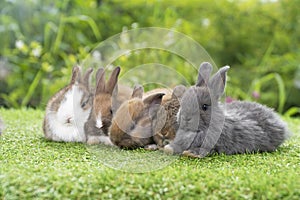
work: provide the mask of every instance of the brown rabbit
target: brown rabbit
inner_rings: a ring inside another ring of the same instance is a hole
[[[55,141],[76,142],[85,142],[86,140],[83,126],[89,115],[92,106],[92,102],[93,96],[90,90],[89,85],[89,79],[91,74],[93,70],[92,68],[88,69],[85,75],[81,78],[81,71],[79,67],[75,66],[72,71],[72,77],[70,83],[66,87],[62,89],[53,96],[48,102],[46,109],[46,113],[44,118],[43,127],[44,134],[47,139]]]
[[[162,106],[159,111],[158,111],[156,120],[154,122],[155,131],[154,140],[158,147],[158,148],[162,148],[169,143],[174,140],[176,132],[179,126],[178,122],[177,121],[177,114],[179,110],[180,106],[180,100],[184,93],[186,89],[186,87],[182,85],[177,85],[174,89],[170,99],[167,99],[164,103],[163,101]]]
[[[154,144],[153,135],[154,134],[152,126],[152,122],[156,116],[162,100],[164,93],[156,93],[147,97],[144,99],[142,99],[143,93],[143,86],[136,86],[133,91],[132,95],[132,99],[124,102],[117,111],[112,121],[112,124],[110,128],[110,138],[113,143],[121,148],[133,149],[146,146],[152,144]]]
[[[123,101],[130,99],[132,91],[131,89],[125,86],[119,86],[121,90],[118,90],[118,86],[117,84],[120,71],[120,67],[116,67],[113,71],[107,83],[105,81],[105,72],[104,68],[99,68],[96,75],[96,85],[95,94],[94,98],[93,105],[90,115],[87,122],[86,122],[84,127],[88,145],[89,144],[94,144],[103,143],[108,145],[112,145],[112,144],[108,136],[108,130],[110,126],[113,115],[116,111]]]

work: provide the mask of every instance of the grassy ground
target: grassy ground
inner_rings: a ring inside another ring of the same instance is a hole
[[[61,143],[49,142],[44,139],[41,128],[43,115],[43,111],[25,110],[0,110],[0,114],[6,125],[6,129],[0,139],[0,158],[1,166],[0,181],[1,185],[0,192],[0,199],[30,199],[34,198],[43,199],[111,199],[192,199],[296,199],[300,199],[300,119],[285,119],[294,133],[293,137],[275,152],[271,153],[227,156],[221,155],[208,157],[203,159],[193,159],[181,157],[167,156],[158,152],[136,151],[121,151],[117,149],[100,146],[91,148],[79,143]]]

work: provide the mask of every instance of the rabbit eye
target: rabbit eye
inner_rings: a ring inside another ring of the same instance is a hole
[[[83,108],[87,105],[87,102],[83,102],[81,105],[82,109]]]
[[[205,111],[207,110],[209,105],[205,104],[202,105],[202,110]]]
[[[112,116],[113,112],[112,109],[110,109],[110,113]]]
[[[81,104],[82,109],[83,107],[84,109],[87,105],[89,101],[89,99],[85,101]]]
[[[82,102],[81,107],[84,108],[86,107],[89,102],[90,98],[90,95],[87,99]]]

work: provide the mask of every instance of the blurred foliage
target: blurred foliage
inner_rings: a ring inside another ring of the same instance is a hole
[[[189,1],[161,0],[142,1],[138,0],[125,1],[117,0],[84,0],[50,0],[31,0],[25,1],[5,0],[0,2],[1,13],[0,20],[0,72],[5,72],[6,76],[0,76],[0,105],[7,107],[44,107],[49,97],[68,82],[71,69],[76,63],[80,63],[98,43],[117,33],[139,27],[162,27],[181,32],[189,36],[202,45],[216,62],[217,66],[228,65],[232,67],[229,73],[227,96],[233,99],[245,99],[258,101],[275,108],[282,113],[288,110],[290,114],[296,114],[300,105],[300,25],[299,0],[283,0],[279,1],[257,0],[225,1],[193,0]],[[171,66],[184,75],[191,84],[196,80],[195,72],[188,72],[185,66],[189,64],[183,59],[162,51],[144,51],[117,59],[113,64],[122,66],[125,71],[139,64],[147,63],[159,60],[163,64]]]

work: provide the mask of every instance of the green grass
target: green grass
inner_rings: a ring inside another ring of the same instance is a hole
[[[88,147],[84,144],[74,143],[64,143],[48,142],[43,138],[42,125],[43,111],[27,110],[0,110],[0,114],[6,125],[6,129],[0,139],[0,156],[1,168],[0,181],[1,185],[0,192],[0,199],[123,199],[260,199],[299,199],[300,195],[300,119],[286,119],[294,136],[275,152],[271,153],[227,156],[223,155],[212,156],[202,159],[195,159],[165,155],[159,152],[149,152],[144,150],[130,151],[122,151],[117,149],[100,146],[96,147]]]

